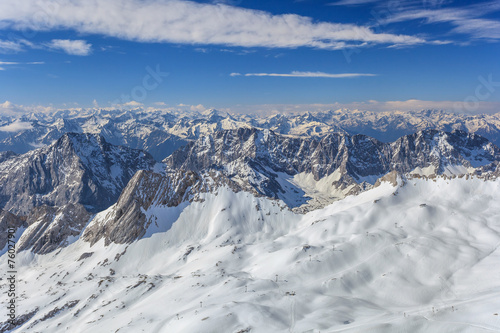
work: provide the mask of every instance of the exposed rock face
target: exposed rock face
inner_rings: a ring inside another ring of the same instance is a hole
[[[280,172],[292,176],[301,172],[312,173],[316,181],[338,170],[341,175],[335,184],[337,188],[344,189],[352,185],[351,194],[364,190],[363,182],[368,178],[376,179],[392,171],[402,174],[407,174],[418,168],[423,169],[428,168],[426,176],[443,174],[466,173],[468,168],[476,168],[486,166],[500,159],[500,151],[496,146],[480,136],[459,131],[448,133],[431,130],[422,131],[403,137],[392,143],[383,143],[375,139],[362,135],[330,134],[321,139],[309,138],[292,138],[274,134],[272,131],[252,129],[240,129],[232,131],[222,131],[195,141],[180,149],[164,160],[170,170],[183,169],[201,172],[211,169],[220,170],[239,184],[244,183],[253,187],[258,193],[271,197],[279,198],[284,191],[277,179],[276,173]]]
[[[224,170],[229,178],[243,179],[249,182],[259,193],[272,197],[278,197],[276,193],[284,191],[276,180],[276,172],[292,175],[303,172],[312,173],[317,181],[339,169],[347,176],[356,178],[371,175],[388,168],[390,158],[388,146],[372,138],[360,135],[351,136],[343,134],[332,134],[320,139],[291,138],[278,135],[268,130],[244,129],[229,131],[221,131],[193,142],[180,149],[163,161],[171,170],[180,169],[200,171],[211,169]]]
[[[8,230],[11,228],[17,232],[18,229],[22,227],[27,227],[27,223],[26,223],[25,219],[19,217],[7,211],[0,209],[0,250],[4,249],[7,244],[8,240]]]
[[[199,139],[180,149],[164,160],[167,170],[165,175],[140,170],[131,180],[114,206],[96,217],[85,231],[83,238],[93,244],[104,237],[106,243],[129,243],[143,236],[151,222],[145,213],[151,207],[176,206],[185,201],[196,200],[199,193],[214,192],[221,186],[226,186],[235,191],[244,191],[285,201],[289,207],[299,212],[303,212],[326,205],[336,198],[322,198],[309,207],[304,199],[305,193],[293,177],[299,174],[310,174],[318,183],[327,179],[325,185],[331,191],[342,191],[343,195],[356,194],[386,181],[396,184],[399,178],[417,176],[434,177],[438,175],[452,175],[474,174],[483,177],[495,177],[500,159],[499,149],[487,140],[476,135],[458,131],[449,133],[430,130],[403,137],[393,143],[384,143],[363,135],[332,134],[320,139],[291,138],[279,135],[267,130],[247,129],[239,129],[219,132]]]
[[[63,136],[52,145],[32,151],[23,155],[11,157],[0,164],[0,207],[16,214],[25,215],[34,207],[43,205],[56,206],[63,206],[69,203],[79,203],[85,206],[89,211],[99,211],[108,207],[114,203],[127,183],[136,171],[143,169],[152,169],[155,163],[154,159],[147,153],[142,151],[109,144],[101,137],[96,135],[68,133]]]
[[[436,175],[445,173],[450,167],[459,166],[466,168],[475,168],[484,166],[499,160],[500,154],[500,150],[494,145],[486,139],[476,134],[471,134],[461,131],[455,131],[451,133],[446,133],[433,130],[426,130],[402,137],[390,145],[391,154],[391,169],[395,170],[402,174],[410,172],[416,168],[434,167]]]
[[[117,203],[104,212],[100,213],[84,231],[83,239],[93,244],[103,238],[106,245],[112,242],[117,243],[129,243],[143,236],[151,222],[144,213],[152,206],[164,206],[169,207],[176,206],[185,201],[198,200],[200,193],[215,192],[219,186],[229,186],[235,191],[240,191],[240,187],[219,172],[209,172],[202,174],[192,171],[179,170],[179,171],[165,175],[147,171],[140,171],[136,173],[122,193]]]
[[[143,237],[152,222],[145,212],[151,207],[172,207],[186,201],[197,200],[202,192],[215,192],[220,186],[282,200],[292,209],[303,212],[323,206],[342,196],[356,194],[384,181],[396,182],[399,177],[422,177],[474,175],[490,179],[497,177],[499,173],[500,150],[481,136],[460,131],[450,133],[428,130],[405,136],[392,143],[384,143],[364,135],[330,134],[323,137],[298,138],[279,135],[271,131],[252,128],[239,128],[232,130],[219,131],[200,138],[179,149],[163,161],[166,167],[165,174],[151,172],[155,163],[152,157],[141,151],[110,145],[102,137],[88,134],[66,134],[52,145],[20,156],[10,155],[0,166],[0,199],[3,206],[21,214],[29,213],[26,223],[28,227],[19,242],[19,250],[31,249],[34,253],[47,253],[68,244],[70,238],[79,236],[91,215],[86,211],[100,211],[115,202],[113,206],[97,215],[83,233],[83,238],[92,244],[104,238],[105,243],[129,243]],[[316,189],[309,189],[312,180],[304,181],[309,176],[317,183],[322,182],[326,192],[321,197],[315,194]]]
[[[21,237],[18,242],[18,251],[29,250],[34,253],[45,254],[53,251],[59,248],[67,246],[72,238],[78,237],[92,215],[80,204],[69,204],[62,207],[56,207],[42,206],[34,208],[28,216],[26,222],[28,227]]]

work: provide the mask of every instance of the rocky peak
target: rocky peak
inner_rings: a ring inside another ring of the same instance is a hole
[[[427,130],[403,137],[392,143],[384,143],[368,136],[333,133],[321,138],[298,138],[279,135],[270,130],[261,130],[254,128],[240,128],[233,130],[219,131],[200,138],[179,149],[164,160],[166,173],[160,174],[149,171],[138,171],[123,191],[117,203],[105,211],[98,214],[85,231],[83,237],[92,244],[104,238],[105,243],[128,243],[142,237],[154,221],[152,216],[145,213],[152,207],[156,208],[177,206],[186,201],[198,200],[201,193],[214,193],[221,187],[229,187],[235,192],[244,191],[260,196],[283,200],[292,209],[302,212],[321,207],[344,196],[358,193],[386,181],[396,184],[399,179],[417,176],[434,177],[441,174],[450,175],[474,174],[479,176],[493,178],[498,176],[500,156],[498,148],[483,138],[460,131],[446,132]]]
[[[136,171],[143,169],[151,170],[156,163],[149,154],[142,151],[109,144],[100,135],[72,133],[67,133],[51,145],[20,155],[8,159],[0,164],[0,206],[17,214],[26,215],[34,207],[43,205],[56,206],[63,206],[69,203],[80,203],[86,206],[90,211],[98,211],[106,208],[114,203],[127,183]]]
[[[164,160],[168,170],[182,169],[203,172],[210,170],[220,170],[232,180],[252,186],[258,193],[272,197],[279,198],[285,191],[279,180],[277,173],[293,176],[300,173],[311,173],[317,181],[338,171],[341,175],[336,184],[342,188],[358,185],[368,180],[373,185],[375,180],[392,171],[405,175],[415,170],[426,169],[421,176],[462,174],[472,172],[472,168],[484,167],[500,159],[499,149],[487,140],[477,135],[461,131],[445,132],[434,130],[425,130],[409,135],[404,136],[392,143],[384,143],[364,135],[349,135],[341,133],[332,133],[322,138],[298,138],[279,135],[270,130],[246,129],[241,128],[236,130],[220,131],[193,141]]]
[[[201,193],[216,191],[219,186],[227,185],[238,191],[239,187],[219,172],[213,172],[202,174],[192,171],[180,170],[163,175],[149,171],[140,171],[136,173],[122,193],[116,204],[105,211],[98,214],[83,234],[83,239],[93,244],[104,238],[105,244],[114,243],[129,243],[142,237],[152,222],[152,218],[148,219],[145,213],[151,206],[160,207],[170,207],[177,206],[183,202],[197,200]]]
[[[494,145],[486,139],[478,135],[458,130],[451,132],[443,132],[435,130],[424,130],[413,134],[404,136],[394,142],[390,146],[392,152],[391,167],[401,173],[406,173],[418,168],[422,168],[433,167],[436,174],[444,174],[450,167],[459,166],[466,168],[476,168],[492,163],[500,158],[500,150]]]

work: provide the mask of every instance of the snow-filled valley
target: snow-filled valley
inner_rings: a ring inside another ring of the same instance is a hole
[[[44,255],[25,251],[17,253],[18,277],[18,318],[25,320],[20,326],[13,328],[4,323],[0,330],[16,332],[240,332],[500,332],[500,181],[468,177],[400,180],[397,186],[387,182],[357,195],[351,195],[305,214],[294,213],[282,201],[222,187],[215,192],[202,193],[197,201],[183,203],[175,207],[151,206],[144,213],[152,221],[142,239],[128,244],[105,244],[103,239],[92,245],[80,238],[68,246]],[[91,221],[87,228],[109,212],[104,210]],[[6,318],[6,299],[1,299],[2,318]],[[0,257],[0,267],[6,267],[7,256]],[[1,283],[1,290],[4,294],[8,284]]]

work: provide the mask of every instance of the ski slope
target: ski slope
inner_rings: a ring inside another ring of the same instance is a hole
[[[180,207],[152,207],[145,213],[156,218],[144,238],[131,244],[105,246],[102,240],[92,247],[81,239],[51,254],[34,255],[27,251],[17,254],[19,303],[18,316],[28,313],[35,315],[11,332],[183,332],[433,332],[500,332],[500,197],[500,182],[461,178],[449,179],[438,178],[434,181],[421,179],[409,180],[396,186],[386,183],[355,196],[350,196],[304,215],[292,213],[283,202],[223,188],[216,193],[203,193],[203,201],[184,204]],[[107,211],[100,214],[89,224],[101,222]],[[0,267],[6,267],[6,255],[0,258]],[[3,297],[1,308],[4,319],[6,301]]]

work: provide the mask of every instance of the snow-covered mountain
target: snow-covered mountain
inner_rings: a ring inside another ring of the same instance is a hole
[[[333,134],[322,139],[291,138],[278,135],[269,130],[239,129],[223,131],[201,138],[178,150],[164,161],[167,168],[163,174],[145,170],[137,172],[124,189],[115,205],[97,215],[82,234],[83,239],[93,244],[104,238],[105,245],[131,243],[145,236],[150,228],[157,227],[166,231],[165,226],[158,225],[156,221],[162,217],[160,212],[169,207],[182,207],[190,202],[202,200],[201,195],[205,193],[218,193],[220,189],[227,188],[234,192],[242,192],[279,201],[295,212],[304,212],[324,207],[335,201],[379,186],[386,180],[395,185],[401,179],[446,177],[451,178],[475,176],[484,179],[496,179],[500,173],[500,150],[485,139],[473,134],[458,131],[447,133],[429,130],[403,137],[393,143],[383,143],[362,135],[351,136],[342,134]]]
[[[132,112],[118,112],[102,113],[63,114],[59,112],[53,115],[45,115],[32,114],[18,118],[4,117],[3,122],[0,118],[0,150],[10,150],[20,154],[39,147],[52,144],[65,133],[84,133],[100,135],[109,143],[147,151],[156,158],[160,160],[171,153],[187,141],[169,133],[163,129],[164,125],[168,127],[169,121],[168,115],[162,115],[160,123],[150,114],[145,115]],[[2,127],[16,122],[20,122],[32,128],[14,132],[1,132]]]
[[[283,200],[291,207],[297,207],[311,200],[317,205],[319,200],[325,204],[349,194],[356,194],[374,185],[378,179],[392,172],[409,177],[421,176],[434,177],[438,175],[459,176],[470,174],[495,177],[499,171],[497,167],[500,156],[500,150],[487,140],[479,136],[459,131],[450,133],[428,130],[405,136],[392,143],[384,143],[364,135],[330,134],[321,138],[295,138],[278,135],[268,130],[241,129],[218,132],[201,138],[181,148],[164,160],[169,172],[174,173],[178,170],[188,170],[202,173],[219,171],[234,183],[232,187],[256,194]]]
[[[222,188],[216,193],[202,193],[200,200],[175,207],[157,207],[147,213],[158,217],[140,240],[127,244],[105,244],[104,238],[94,244],[81,239],[58,251],[43,255],[23,251],[18,254],[18,316],[15,325],[5,322],[0,325],[1,332],[117,332],[346,332],[462,332],[497,331],[500,327],[498,316],[498,300],[500,296],[498,269],[500,234],[499,182],[476,179],[439,179],[433,180],[416,179],[395,185],[388,183],[304,215],[291,212],[282,202]],[[87,228],[106,218],[106,211],[99,214]],[[7,258],[2,255],[0,263],[5,266]],[[9,287],[2,283],[2,292]]]
[[[20,155],[11,152],[0,155],[0,195],[5,210],[0,210],[0,231],[14,231],[16,242],[17,320],[0,322],[0,332],[215,332],[475,332],[479,330],[500,330],[498,311],[500,284],[495,263],[499,260],[500,228],[500,149],[484,137],[461,130],[446,131],[423,129],[386,142],[329,125],[321,128],[335,113],[268,117],[266,122],[210,111],[201,118],[171,116],[165,128],[165,113],[134,115],[101,113],[93,116],[96,125],[104,119],[129,126],[125,133],[142,127],[133,123],[140,118],[162,127],[164,132],[186,141],[159,164],[145,151],[112,145],[99,134],[64,134],[51,145]],[[0,265],[8,267],[7,238],[0,235]],[[7,299],[2,299],[0,308],[6,310]],[[310,132],[307,124],[321,127]],[[0,284],[3,293],[10,285]]]
[[[19,215],[31,214],[27,221],[30,226],[41,216],[46,219],[33,233],[37,238],[20,249],[36,248],[32,245],[42,234],[41,230],[56,224],[53,216],[69,211],[80,221],[89,219],[74,205],[67,209],[67,204],[83,204],[87,210],[97,212],[113,205],[96,218],[83,234],[83,238],[93,244],[104,238],[106,243],[129,243],[142,238],[158,216],[149,214],[150,209],[181,206],[185,203],[200,200],[201,193],[216,193],[225,186],[235,192],[244,192],[280,201],[295,212],[305,212],[324,207],[337,200],[366,191],[387,180],[396,185],[398,179],[475,176],[484,179],[496,179],[500,174],[500,149],[480,136],[460,131],[450,133],[428,130],[405,136],[392,143],[384,143],[364,135],[331,134],[321,138],[296,138],[275,134],[271,130],[241,129],[220,131],[200,138],[177,150],[157,166],[147,154],[140,151],[109,145],[102,137],[85,134],[66,134],[54,144],[24,155],[13,156],[0,164],[0,178],[5,208]],[[79,235],[85,225],[81,223],[75,228],[71,219],[60,219],[58,229],[73,229],[74,233],[62,232],[65,238]],[[39,245],[46,252],[57,248],[51,241],[49,246]],[[32,208],[43,205],[56,206],[43,208],[33,213]]]
[[[67,133],[51,145],[31,151],[22,155],[9,154],[0,164],[0,207],[16,214],[25,215],[34,207],[46,204],[52,206],[64,206],[70,203],[79,203],[85,206],[88,210],[96,212],[106,208],[114,203],[127,183],[137,170],[147,169],[151,171],[156,163],[148,153],[126,147],[110,145],[100,135]]]
[[[498,145],[500,141],[500,114],[486,115],[462,115],[433,110],[427,110],[411,112],[377,112],[350,110],[338,110],[290,115],[280,114],[268,116],[231,114],[215,110],[208,110],[204,112],[183,112],[163,110],[132,111],[116,110],[111,111],[90,109],[77,111],[60,111],[52,113],[22,115],[18,117],[8,116],[0,116],[0,152],[9,150],[19,153],[24,153],[35,148],[52,143],[65,133],[70,132],[100,134],[110,143],[148,151],[156,160],[160,161],[188,142],[221,130],[255,127],[259,129],[269,129],[276,133],[296,137],[323,137],[331,133],[365,134],[384,142],[391,142],[402,136],[428,129],[433,129],[450,132],[454,130],[461,130],[481,135]],[[10,129],[13,124],[21,129],[17,132]],[[1,128],[10,128],[8,132]]]

